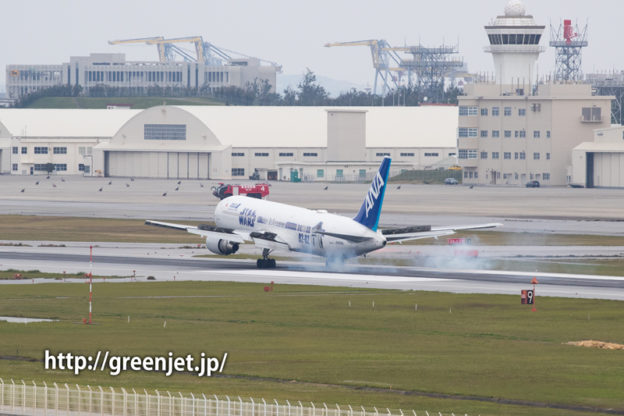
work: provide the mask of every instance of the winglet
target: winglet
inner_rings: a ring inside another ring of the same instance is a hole
[[[378,224],[385,192],[391,162],[391,158],[385,157],[379,169],[372,182],[360,209],[354,220],[376,232]]]

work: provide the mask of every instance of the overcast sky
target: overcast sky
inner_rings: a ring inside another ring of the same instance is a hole
[[[109,46],[107,40],[163,35],[167,37],[198,35],[218,46],[283,64],[284,74],[304,74],[306,67],[320,75],[372,86],[374,75],[369,49],[365,47],[324,48],[326,42],[372,39],[386,39],[391,45],[418,44],[436,46],[442,43],[458,44],[460,52],[471,71],[493,71],[491,56],[482,51],[487,42],[483,26],[497,15],[502,14],[507,0],[442,0],[420,1],[388,0],[384,1],[364,0],[222,0],[218,1],[162,0],[114,0],[100,1],[74,0],[23,0],[2,2],[3,18],[0,27],[0,64],[3,69],[6,64],[59,64],[68,61],[69,56],[86,55],[92,52],[125,52],[128,60],[157,60],[155,46],[131,45]],[[620,0],[525,0],[527,12],[535,17],[537,23],[547,26],[541,45],[547,47],[549,23],[558,24],[564,18],[570,18],[582,26],[589,24],[589,47],[583,52],[583,71],[591,72],[624,68],[624,53],[620,47],[621,37],[617,35],[624,15],[624,2]],[[554,52],[548,48],[538,62],[540,73],[552,71],[554,64]]]

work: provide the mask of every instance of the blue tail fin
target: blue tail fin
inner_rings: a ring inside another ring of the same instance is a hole
[[[385,192],[391,161],[391,158],[385,157],[378,171],[373,180],[360,209],[354,220],[376,232],[378,224]]]

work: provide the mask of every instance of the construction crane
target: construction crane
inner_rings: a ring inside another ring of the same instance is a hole
[[[158,50],[159,60],[161,63],[174,62],[177,55],[187,62],[196,62],[215,66],[224,65],[231,62],[233,58],[228,52],[247,58],[258,59],[258,61],[268,63],[276,68],[277,72],[281,72],[282,67],[275,62],[248,56],[241,53],[220,48],[210,42],[205,42],[201,36],[194,36],[166,39],[162,36],[122,40],[108,41],[112,45],[134,43],[143,43],[149,45],[156,45]],[[178,46],[179,43],[193,43],[195,48],[195,56],[188,51]]]
[[[372,39],[358,41],[326,43],[324,47],[349,46],[369,46],[373,62],[373,66],[375,69],[375,76],[373,92],[376,96],[377,92],[377,82],[380,77],[383,83],[382,90],[382,95],[385,95],[386,91],[400,86],[401,82],[401,78],[405,70],[400,67],[401,59],[397,53],[391,50],[391,47],[386,40],[379,40]],[[391,74],[394,72],[396,75]]]
[[[415,74],[416,84],[420,91],[434,101],[441,99],[444,93],[445,77],[457,72],[464,66],[463,59],[452,57],[458,53],[458,48],[454,46],[443,45],[436,47],[427,47],[420,45],[412,45],[414,46],[393,47],[387,48],[388,51],[397,52],[401,52],[412,55],[411,59],[402,59],[400,63],[400,67],[407,71],[408,86],[412,87],[412,79]]]
[[[164,37],[160,36],[150,37],[129,39],[108,41],[110,45],[128,44],[133,43],[139,43],[152,44],[149,42],[152,42],[164,40]],[[158,50],[160,62],[166,62],[166,49],[164,44],[158,44]]]

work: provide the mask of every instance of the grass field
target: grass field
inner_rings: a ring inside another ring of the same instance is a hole
[[[596,414],[608,408],[624,413],[624,351],[597,350],[566,345],[565,342],[588,339],[624,343],[624,309],[620,302],[576,299],[538,298],[537,313],[520,304],[518,296],[471,295],[278,285],[273,292],[265,293],[261,284],[191,282],[151,283],[96,283],[94,299],[94,326],[79,324],[87,312],[87,289],[84,284],[5,285],[0,292],[0,315],[57,318],[58,323],[12,324],[0,322],[0,376],[7,378],[183,391],[334,403],[486,415],[541,415]],[[11,359],[7,356],[41,359],[45,348],[60,352],[95,354],[98,349],[126,355],[206,353],[212,355],[230,354],[223,377],[207,379],[185,374],[170,377],[151,373],[127,373],[114,377],[102,372],[85,372],[78,376],[59,371],[44,371],[42,362]]]
[[[60,280],[66,278],[86,278],[86,272],[79,272],[71,274],[63,273],[56,273],[42,272],[39,270],[18,270],[11,269],[7,270],[0,270],[0,280],[38,279],[43,278]],[[105,276],[93,275],[93,279],[97,280],[105,278],[128,277],[131,276]]]
[[[134,109],[142,109],[165,104],[172,105],[223,105],[223,103],[210,98],[194,97],[94,97],[43,97],[34,101],[28,108],[55,108],[106,109],[108,104],[121,105],[128,105]]]
[[[73,241],[103,241],[154,243],[166,243],[195,244],[202,241],[198,237],[187,233],[146,226],[143,220],[99,218],[62,217],[46,216],[0,215],[0,239],[22,241],[26,240]],[[488,245],[584,245],[607,246],[624,246],[624,237],[620,236],[520,233],[492,231],[468,231],[456,233],[453,237],[471,238],[471,245],[477,246]],[[404,244],[423,245],[447,245],[447,238],[415,240]],[[186,224],[198,224],[193,221],[181,221]]]

